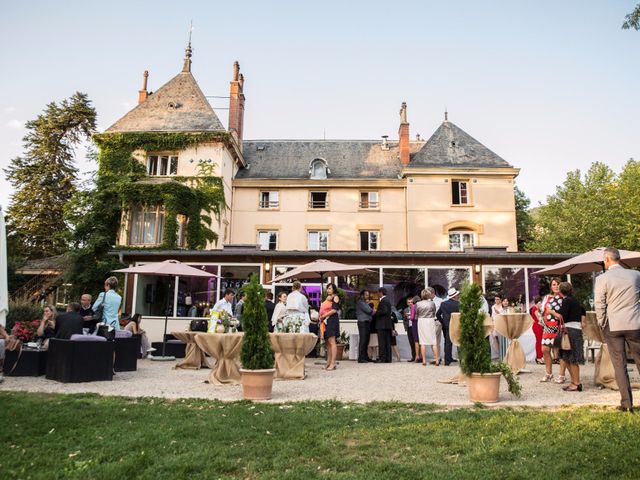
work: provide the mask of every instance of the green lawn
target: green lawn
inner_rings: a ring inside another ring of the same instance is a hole
[[[105,478],[114,479],[251,478],[306,479],[319,477],[335,479],[354,478],[394,480],[400,478],[498,478],[503,479],[640,478],[640,417],[597,407],[554,411],[469,408],[441,412],[435,406],[379,404],[360,405],[331,402],[294,403],[289,405],[252,404],[247,402],[223,403],[212,401],[106,398],[93,395],[55,395],[0,392],[0,478]]]

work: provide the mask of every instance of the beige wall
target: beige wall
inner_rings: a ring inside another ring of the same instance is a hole
[[[312,228],[329,230],[329,250],[359,250],[359,230],[380,230],[380,250],[399,251],[449,251],[449,230],[471,229],[475,234],[477,246],[504,246],[510,251],[517,251],[513,186],[513,173],[501,175],[454,176],[429,174],[408,176],[400,185],[375,187],[367,183],[328,188],[322,188],[311,182],[288,185],[285,181],[264,182],[267,188],[258,188],[254,182],[235,181],[231,243],[242,244],[256,244],[258,229],[279,231],[278,250],[307,250],[307,231]],[[451,178],[465,179],[469,181],[471,202],[470,206],[452,206],[451,201]],[[378,190],[380,197],[380,211],[363,211],[358,208],[359,194],[363,190]],[[307,204],[311,190],[325,190],[329,192],[329,211],[309,211]],[[275,190],[279,192],[279,209],[259,210],[258,205],[260,190]]]
[[[406,244],[404,194],[404,188],[371,188],[366,190],[379,190],[380,206],[379,210],[359,210],[359,193],[362,189],[354,188],[280,187],[268,188],[268,190],[278,190],[280,206],[277,210],[258,210],[259,192],[264,189],[235,187],[232,226],[232,243],[253,244],[257,243],[257,231],[261,229],[273,229],[279,231],[279,250],[307,250],[307,230],[315,228],[329,231],[329,250],[359,250],[359,230],[380,230],[380,250],[405,250]],[[309,190],[328,191],[329,210],[308,210]]]
[[[409,250],[431,250],[440,251],[449,249],[447,227],[451,226],[452,230],[469,229],[476,233],[476,246],[497,246],[506,247],[510,251],[517,251],[515,207],[513,176],[433,175],[408,177],[407,189],[409,232]],[[456,178],[469,180],[471,205],[467,206],[455,206],[451,204],[451,180]]]

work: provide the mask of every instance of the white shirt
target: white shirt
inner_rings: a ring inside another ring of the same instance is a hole
[[[212,310],[216,312],[222,312],[223,310],[229,313],[230,316],[233,316],[232,305],[232,303],[228,302],[224,297],[218,301],[214,306]]]

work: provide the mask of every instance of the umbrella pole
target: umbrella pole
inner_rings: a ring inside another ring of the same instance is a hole
[[[164,327],[162,349],[162,355],[158,357],[152,355],[151,359],[157,361],[176,361],[174,356],[165,356],[166,350],[166,339],[168,319],[168,313],[170,297],[170,286],[168,283],[167,288],[167,299],[165,305],[165,314]]]

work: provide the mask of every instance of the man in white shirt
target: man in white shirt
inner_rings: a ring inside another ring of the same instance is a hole
[[[603,329],[606,342],[609,349],[621,398],[621,403],[618,410],[633,412],[633,405],[632,392],[628,376],[625,343],[629,344],[629,349],[635,361],[636,365],[640,370],[640,272],[623,268],[620,264],[620,252],[614,248],[605,248],[604,253],[604,265],[606,272],[596,279],[595,290],[595,308],[598,324]]]
[[[233,316],[233,306],[232,304],[235,293],[232,289],[227,288],[224,293],[224,297],[216,303],[212,309],[212,311],[219,312],[225,311],[231,316]]]

